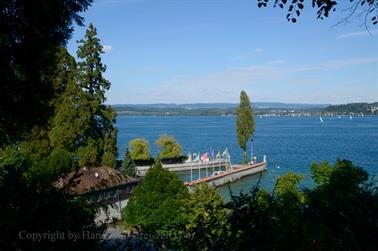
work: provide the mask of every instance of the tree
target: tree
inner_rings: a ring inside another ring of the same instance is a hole
[[[167,135],[161,135],[160,137],[155,143],[158,148],[160,148],[160,152],[158,155],[159,158],[174,158],[179,157],[181,153],[181,149],[182,149],[180,145],[173,136]]]
[[[308,234],[314,233],[308,241],[307,247],[314,245],[320,250],[322,249],[343,250],[347,249],[356,250],[375,250],[378,246],[376,239],[378,232],[378,192],[376,184],[368,182],[368,175],[366,171],[346,160],[337,160],[334,165],[328,165],[324,163],[313,165],[312,174],[315,179],[317,186],[313,189],[305,189],[306,202],[303,213],[307,228]]]
[[[348,22],[353,16],[363,16],[365,21],[364,22],[366,28],[368,28],[368,23],[375,25],[378,23],[378,0],[349,0],[349,5],[347,9],[349,13],[340,23],[344,22]],[[278,6],[282,9],[288,5],[288,12],[286,16],[286,20],[296,23],[302,11],[306,6],[303,0],[275,0],[273,6],[276,7]],[[317,18],[322,19],[327,18],[332,12],[336,11],[337,4],[345,1],[335,0],[312,0],[312,7],[317,9]],[[269,0],[257,0],[259,8],[263,7],[267,7]]]
[[[53,112],[50,102],[57,90],[49,77],[55,70],[56,53],[60,46],[64,45],[71,36],[74,24],[83,25],[83,19],[79,14],[87,9],[92,1],[88,0],[73,0],[29,1],[2,0],[0,6],[0,73],[1,77],[0,94],[0,146],[23,139],[24,134],[36,126],[44,125]]]
[[[373,250],[377,249],[376,235],[378,234],[378,196],[376,184],[366,183],[368,175],[362,168],[354,166],[350,161],[342,160],[337,160],[333,166],[326,163],[313,164],[312,173],[316,186],[301,189],[298,187],[303,177],[290,173],[278,179],[272,194],[266,192],[257,187],[252,188],[250,194],[242,194],[233,197],[227,206],[231,211],[227,218],[229,229],[224,237],[224,250],[328,250]]]
[[[223,240],[226,218],[228,211],[224,206],[224,202],[222,198],[215,189],[211,188],[206,184],[202,184],[193,191],[182,207],[181,210],[183,216],[184,226],[183,230],[179,229],[177,233],[185,233],[189,238],[183,238],[179,239],[180,249],[185,250],[217,250],[221,247]]]
[[[51,128],[49,131],[49,138],[51,142],[51,146],[54,148],[63,148],[71,152],[75,153],[85,140],[83,137],[85,125],[85,119],[79,119],[88,116],[85,110],[81,106],[81,100],[84,94],[82,90],[77,83],[77,67],[75,59],[69,54],[65,48],[61,48],[57,57],[58,59],[57,71],[53,79],[56,86],[60,86],[63,90],[61,95],[57,97],[53,100],[55,104],[55,113],[51,120]]]
[[[115,160],[117,153],[117,130],[114,126],[116,115],[115,111],[109,106],[103,104],[106,100],[105,93],[110,87],[110,82],[103,77],[103,74],[106,70],[106,66],[102,64],[100,55],[103,53],[103,48],[97,35],[97,30],[91,23],[86,31],[84,39],[80,40],[77,55],[80,60],[78,63],[78,77],[79,87],[83,90],[83,94],[79,101],[81,110],[80,117],[84,122],[84,128],[81,151],[86,156],[86,147],[90,152],[90,156],[96,158],[89,162],[82,161],[83,164],[95,165],[104,164],[115,167]],[[96,150],[97,154],[93,154]],[[92,139],[95,143],[91,142]]]
[[[0,247],[5,250],[95,250],[97,245],[104,230],[104,225],[95,222],[98,206],[85,201],[85,199],[69,193],[63,189],[57,189],[53,185],[57,177],[73,168],[72,156],[66,150],[55,150],[50,156],[39,161],[33,161],[17,147],[7,147],[0,151],[0,213],[7,217],[0,217]],[[37,234],[60,233],[66,237],[59,237],[55,235],[56,240],[45,238],[38,241],[26,238],[26,234]],[[84,235],[83,233],[97,237],[90,239],[69,239],[68,234]]]
[[[129,143],[130,152],[132,160],[149,160],[150,158],[150,147],[148,141],[143,138],[138,138],[131,140]]]
[[[136,165],[134,161],[132,160],[130,152],[128,148],[126,148],[124,159],[122,163],[122,168],[121,170],[124,175],[134,177],[136,176]]]
[[[106,135],[104,141],[103,154],[101,162],[102,165],[111,167],[115,167],[116,165],[117,145],[117,141],[116,143],[118,129],[116,128],[113,129],[111,133]]]
[[[98,142],[92,138],[88,138],[86,141],[86,145],[78,147],[77,155],[79,159],[79,166],[82,167],[92,167],[97,165],[99,157],[98,146]]]
[[[126,227],[136,227],[141,231],[149,233],[156,237],[159,234],[165,234],[173,226],[181,223],[182,219],[179,209],[184,205],[184,201],[188,196],[188,191],[184,184],[177,176],[177,175],[167,170],[163,169],[161,163],[158,159],[155,165],[148,171],[143,181],[135,190],[126,207],[122,212],[122,218]]]
[[[130,219],[125,223],[133,225],[136,221],[142,232],[146,231],[155,234],[169,234],[169,240],[163,241],[159,239],[152,240],[156,246],[176,250],[308,250],[377,250],[378,245],[376,239],[378,232],[378,189],[376,184],[372,182],[367,182],[368,178],[366,171],[346,160],[337,160],[335,164],[331,165],[325,162],[312,165],[312,174],[315,184],[309,188],[300,187],[304,177],[293,173],[289,173],[279,178],[276,183],[272,193],[263,190],[257,185],[251,188],[249,193],[231,194],[231,200],[225,206],[215,191],[205,186],[194,189],[194,192],[186,197],[177,211],[177,205],[170,200],[166,200],[167,196],[168,179],[161,172],[170,173],[160,168],[160,172],[153,168],[154,180],[148,179],[149,186],[143,185],[135,196],[132,206],[124,211],[124,219]],[[161,212],[168,201],[175,210],[167,213],[173,213],[172,219]],[[169,222],[163,222],[166,216]],[[159,200],[163,201],[161,206]]]
[[[255,124],[253,116],[253,112],[249,98],[247,94],[243,91],[242,91],[240,95],[240,102],[239,106],[236,111],[236,131],[238,143],[241,148],[244,151],[243,156],[243,160],[245,164],[247,161],[247,144],[249,140],[252,136],[255,130]]]

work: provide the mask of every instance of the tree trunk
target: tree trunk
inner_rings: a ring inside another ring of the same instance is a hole
[[[246,149],[244,149],[243,156],[243,163],[246,164],[247,162],[247,153]]]

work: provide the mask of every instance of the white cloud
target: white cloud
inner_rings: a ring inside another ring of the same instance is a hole
[[[374,30],[367,31],[367,30],[355,32],[347,33],[338,35],[338,37],[336,38],[341,39],[345,38],[354,37],[365,36],[378,34],[378,29]]]
[[[112,50],[112,46],[110,45],[103,45],[103,49],[104,53],[107,53],[111,51]]]
[[[263,48],[256,48],[255,52],[258,53],[260,53],[264,51]]]

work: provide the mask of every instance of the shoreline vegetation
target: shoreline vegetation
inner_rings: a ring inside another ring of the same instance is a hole
[[[274,103],[253,103],[254,115],[261,116],[334,116],[351,115],[355,116],[370,115],[378,115],[378,102],[372,103],[351,103],[339,105],[331,105],[321,104],[317,105],[313,104],[296,104]],[[113,105],[112,107],[119,115],[144,116],[232,116],[236,115],[237,104],[227,103],[211,103],[207,104],[184,104],[180,105],[176,104],[161,104],[131,105],[127,104],[121,105]]]

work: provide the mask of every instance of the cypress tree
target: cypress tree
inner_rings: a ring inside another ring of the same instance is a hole
[[[241,91],[240,98],[240,102],[239,106],[236,111],[237,118],[236,119],[236,131],[238,143],[240,147],[243,151],[243,160],[245,164],[247,161],[247,152],[246,152],[248,140],[251,138],[255,130],[255,124],[253,116],[253,112],[249,98],[245,91]]]
[[[125,152],[125,154],[124,159],[122,163],[122,166],[121,170],[124,175],[135,177],[136,175],[136,165],[134,161],[132,160],[130,152],[128,148],[127,148]]]
[[[114,126],[116,115],[115,111],[109,106],[103,105],[106,100],[105,93],[110,87],[110,82],[103,77],[103,74],[106,70],[106,66],[101,61],[101,55],[104,51],[97,34],[96,28],[91,23],[86,32],[84,39],[78,41],[79,45],[77,56],[81,60],[78,64],[78,82],[79,86],[83,91],[83,96],[80,101],[81,109],[80,117],[85,123],[83,135],[84,143],[90,139],[90,144],[85,144],[81,147],[79,152],[80,164],[90,166],[101,164],[115,167],[117,148],[116,144],[117,130]],[[86,162],[87,157],[91,157]]]

